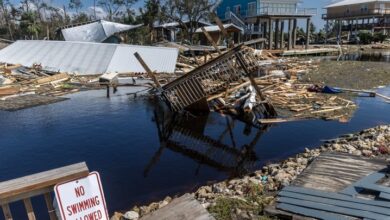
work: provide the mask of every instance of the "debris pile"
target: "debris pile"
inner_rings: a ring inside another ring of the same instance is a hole
[[[60,73],[56,72],[44,71],[40,65],[36,64],[31,68],[24,67],[20,65],[15,65],[1,64],[0,69],[0,110],[17,110],[44,104],[48,104],[60,101],[66,100],[66,98],[61,98],[60,96],[80,91],[87,83],[91,88],[90,81],[83,77],[78,77],[72,76],[66,73]]]

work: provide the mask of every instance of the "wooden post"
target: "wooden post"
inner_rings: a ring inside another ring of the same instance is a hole
[[[325,35],[325,43],[326,45],[328,41],[329,29],[329,21],[327,18],[326,20]]]
[[[292,19],[289,19],[288,28],[288,50],[291,50],[292,48]]]
[[[309,18],[307,19],[306,34],[306,44],[305,48],[306,50],[309,49],[310,39],[310,30],[311,18]]]
[[[211,36],[209,34],[204,27],[201,27],[201,29],[204,34],[208,40],[219,54],[222,54],[220,50],[216,44],[213,40]]]
[[[152,78],[152,79],[155,84],[157,88],[157,89],[162,90],[162,86],[161,85],[157,79],[157,77],[155,75],[147,65],[137,51],[135,54],[134,52],[134,55],[143,67],[147,73],[150,78]]]
[[[296,48],[297,34],[297,19],[294,19],[293,22],[293,42],[292,47],[295,48]]]
[[[275,49],[279,49],[280,47],[280,32],[279,34],[280,30],[280,26],[279,28],[280,22],[280,21],[278,18],[275,22]]]
[[[269,50],[272,50],[273,48],[273,22],[272,18],[269,18],[269,23],[268,27],[269,31],[268,30],[269,40],[268,38],[269,42]]]
[[[36,220],[35,213],[34,213],[32,205],[31,200],[32,199],[28,198],[23,200],[25,206],[26,212],[27,210],[27,215],[29,220]]]
[[[340,45],[342,41],[342,20],[339,19],[338,22],[338,29],[337,40]]]
[[[284,41],[284,27],[285,23],[284,20],[281,20],[280,36],[280,49],[284,49],[284,44],[285,46]]]
[[[3,215],[4,213],[5,220],[13,220],[13,218],[11,213],[10,208],[8,204],[4,204],[3,206],[2,204]]]
[[[49,192],[44,194],[45,201],[48,211],[48,215],[49,213],[50,220],[58,220],[56,215],[55,210],[52,203],[53,202],[51,194]]]
[[[106,86],[107,95],[106,93],[106,97],[109,98],[110,98],[110,87],[108,83]]]

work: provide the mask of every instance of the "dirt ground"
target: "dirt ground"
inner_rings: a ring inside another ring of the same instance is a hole
[[[371,62],[349,61],[322,61],[319,66],[319,70],[314,70],[302,76],[301,80],[304,82],[316,83],[330,86],[346,88],[357,89],[371,89],[375,88],[379,86],[386,86],[390,85],[390,63],[378,62]]]

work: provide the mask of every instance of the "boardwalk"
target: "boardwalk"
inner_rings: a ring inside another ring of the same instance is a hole
[[[182,195],[183,196],[173,200],[172,202],[163,208],[141,218],[141,220],[216,220],[208,212],[193,196],[189,194]]]

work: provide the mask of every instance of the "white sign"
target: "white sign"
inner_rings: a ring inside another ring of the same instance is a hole
[[[62,220],[107,220],[109,219],[104,196],[103,189],[101,183],[99,174],[96,172],[91,172],[88,177],[64,183],[58,184],[54,188],[58,205],[61,213]]]

